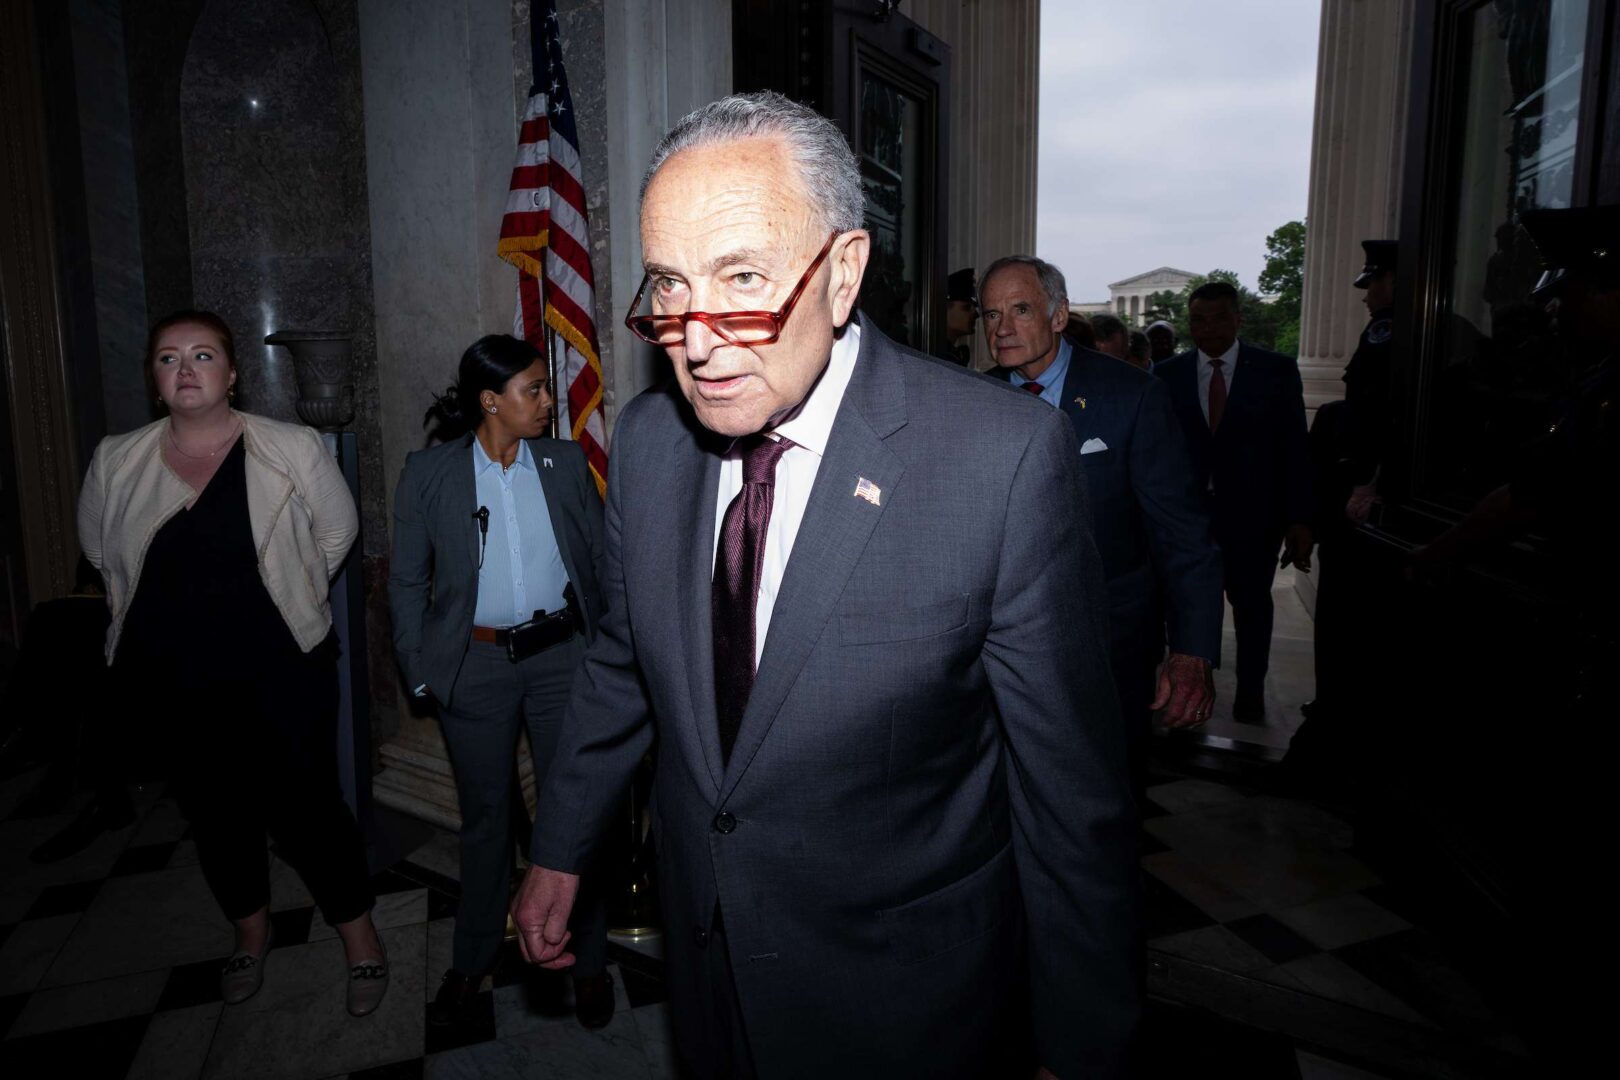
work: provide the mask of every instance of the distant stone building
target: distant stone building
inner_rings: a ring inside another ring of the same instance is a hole
[[[1107,309],[1134,326],[1146,324],[1142,313],[1150,308],[1149,298],[1156,293],[1165,292],[1180,293],[1196,275],[1194,273],[1165,266],[1109,284],[1110,296]]]

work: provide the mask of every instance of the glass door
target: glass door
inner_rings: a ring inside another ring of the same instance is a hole
[[[1495,0],[1461,9],[1451,26],[1449,154],[1436,193],[1445,228],[1431,263],[1434,283],[1422,365],[1424,388],[1414,464],[1414,493],[1426,501],[1459,513],[1504,481],[1524,446],[1545,428],[1550,410],[1582,358],[1566,355],[1531,291],[1540,271],[1539,256],[1520,220],[1531,209],[1568,207],[1579,202],[1578,151],[1584,140],[1582,109],[1591,0]]]
[[[845,129],[859,158],[866,199],[866,226],[872,236],[872,252],[861,295],[861,310],[891,339],[924,352],[936,352],[943,345],[946,241],[945,233],[948,48],[908,19],[895,13],[881,19],[867,15],[837,14],[832,27],[833,83],[829,114]]]

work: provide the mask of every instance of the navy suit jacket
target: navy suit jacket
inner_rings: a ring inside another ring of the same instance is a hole
[[[676,1039],[698,1076],[719,1071],[712,1057],[726,1032],[713,1021],[712,917],[719,904],[737,994],[759,1075],[786,1079],[893,1075],[970,1080],[1000,1074],[992,1058],[1011,1003],[1026,993],[1040,1060],[1061,1077],[1121,1075],[1137,1009],[1137,826],[1125,770],[1125,734],[1108,659],[1104,574],[1090,534],[1081,464],[1070,425],[1043,402],[894,344],[863,316],[859,355],[838,411],[784,575],[736,744],[728,759],[718,745],[711,608],[718,481],[724,442],[710,437],[673,384],[644,393],[625,406],[615,429],[606,515],[605,617],[573,687],[553,764],[539,792],[533,847],[535,864],[575,872],[614,816],[621,795],[657,734],[652,820],[667,928],[666,961]]]
[[[1165,385],[1135,366],[1093,350],[1073,346],[1059,407],[1069,417],[1082,450],[1081,460],[1092,507],[1093,532],[1107,579],[1116,641],[1135,640],[1134,630],[1143,618],[1156,618],[1161,601],[1167,610],[1171,651],[1215,660],[1219,657],[1223,611],[1220,553],[1212,540],[1205,490],[1194,482],[1194,470],[1184,436]],[[995,368],[991,376],[1010,381],[1008,369]]]
[[[1229,398],[1218,432],[1211,434],[1200,404],[1196,348],[1156,364],[1153,373],[1165,381],[1187,437],[1201,491],[1213,484],[1213,534],[1224,549],[1268,547],[1273,555],[1289,526],[1312,521],[1310,464],[1301,377],[1295,359],[1243,343],[1236,361]]]

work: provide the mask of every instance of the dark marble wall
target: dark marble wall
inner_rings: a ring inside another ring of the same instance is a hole
[[[343,330],[352,334],[356,414],[349,427],[359,435],[363,566],[366,574],[373,699],[380,737],[387,736],[395,694],[384,596],[389,538],[381,455],[357,3],[353,0],[207,0],[191,35],[179,84],[179,124],[183,157],[191,279],[196,304],[224,315],[237,334],[241,406],[251,411],[295,422],[296,387],[291,355],[262,341],[276,330]]]
[[[263,344],[266,334],[280,329],[340,329],[353,333],[356,415],[350,426],[360,441],[362,538],[377,738],[388,735],[395,694],[384,597],[389,536],[383,497],[357,6],[354,0],[73,0],[83,12],[86,57],[110,39],[114,15],[121,24],[125,73],[129,175],[110,176],[106,212],[116,215],[119,193],[133,198],[136,219],[112,240],[138,243],[138,274],[97,283],[98,304],[113,304],[122,320],[147,321],[187,306],[217,310],[232,327],[238,342],[240,406],[251,411],[296,422],[292,357]],[[149,408],[143,383],[136,404],[133,383],[108,383],[109,425],[124,424]],[[102,343],[109,368],[135,337],[134,328],[114,320],[115,335]],[[107,116],[81,117],[81,124],[111,123],[117,111],[116,90],[99,109]]]
[[[185,170],[180,127],[180,82],[192,31],[205,0],[125,0],[123,6],[124,42],[128,87],[131,143],[135,174],[143,283],[149,319],[193,305]]]
[[[77,104],[78,138],[82,153],[90,271],[99,350],[101,398],[105,415],[105,434],[124,433],[150,421],[154,415],[144,371],[144,351],[148,322],[122,11],[120,0],[70,0],[70,15]]]

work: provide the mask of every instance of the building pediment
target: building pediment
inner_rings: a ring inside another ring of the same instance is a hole
[[[1151,287],[1157,289],[1163,288],[1178,291],[1197,275],[1191,272],[1169,267],[1162,267],[1109,284],[1110,291]]]

